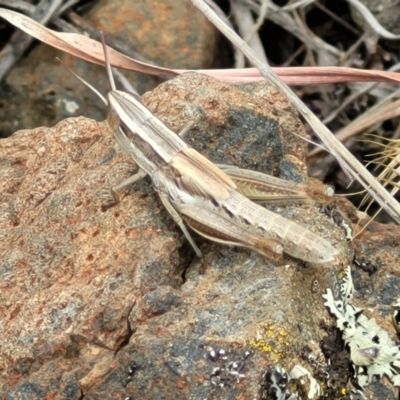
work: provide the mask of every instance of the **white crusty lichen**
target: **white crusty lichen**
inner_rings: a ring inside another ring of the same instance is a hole
[[[284,400],[299,400],[300,398],[298,392],[291,393],[288,387],[290,381],[294,380],[304,386],[308,387],[307,400],[315,399],[321,395],[320,385],[318,383],[309,371],[301,365],[295,365],[292,369],[289,374],[284,369],[277,365],[274,366],[264,374],[264,379],[267,385],[268,389],[265,397],[261,399]]]
[[[354,380],[363,388],[372,381],[373,376],[377,376],[381,377],[385,375],[390,379],[395,386],[400,386],[400,377],[398,368],[400,368],[400,353],[399,346],[391,338],[388,332],[384,330],[377,324],[373,318],[369,319],[362,314],[363,309],[355,307],[351,303],[353,297],[354,289],[350,266],[348,266],[345,272],[345,276],[340,284],[338,296],[335,298],[331,289],[327,289],[327,293],[322,297],[326,300],[324,304],[337,319],[336,324],[338,328],[342,333],[343,339],[350,352],[350,359],[354,366],[355,373]]]
[[[307,398],[312,399],[316,398],[316,396],[320,396],[321,393],[320,386],[316,380],[308,370],[301,365],[297,364],[292,369],[289,374],[291,379],[295,380],[296,378],[304,386],[307,382],[309,388]]]

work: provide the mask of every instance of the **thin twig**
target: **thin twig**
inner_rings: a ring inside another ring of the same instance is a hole
[[[386,30],[378,21],[373,14],[369,11],[367,7],[358,0],[347,0],[353,8],[357,10],[367,23],[372,30],[377,34],[385,39],[396,40],[400,39],[400,35],[396,35]]]
[[[290,32],[314,51],[318,53],[324,51],[338,58],[341,58],[342,52],[333,46],[329,45],[313,33],[308,29],[305,30],[303,25],[299,25],[287,12],[282,12],[282,9],[272,2],[268,3],[268,10],[267,19],[270,20]],[[254,0],[246,0],[246,2],[252,9],[254,11],[258,13],[260,7],[256,4]]]
[[[231,10],[237,24],[239,32],[244,39],[260,58],[265,61],[267,60],[264,49],[258,34],[254,32],[255,23],[249,7],[241,3],[234,1],[230,2],[231,6]],[[244,58],[241,52],[242,57],[237,61],[236,68],[244,68]]]
[[[322,121],[325,125],[326,124],[330,122],[337,117],[337,115],[343,111],[348,105],[352,103],[358,98],[363,95],[367,93],[370,93],[374,88],[378,86],[379,82],[374,82],[376,83],[367,83],[364,88],[351,95],[343,101],[343,103],[335,110]],[[396,64],[389,69],[389,71],[399,71],[400,69],[400,64]]]
[[[268,5],[270,1],[271,0],[261,0],[261,3],[258,17],[256,22],[253,28],[253,34],[259,30],[264,22],[267,16],[268,9]]]
[[[35,10],[35,6],[25,1],[19,0],[0,0],[0,6],[13,9],[19,11],[21,11],[28,14],[32,14]]]
[[[322,4],[316,1],[315,6],[328,15],[334,20],[347,29],[354,34],[358,36],[360,33],[356,28],[341,18],[337,16],[337,15]]]
[[[223,10],[212,0],[205,0],[206,4],[208,4],[210,7],[233,31],[235,29],[234,28],[231,22],[225,14]],[[239,63],[240,58],[241,60],[242,54],[238,49],[234,47],[233,49],[234,53],[235,64],[239,64]]]
[[[350,137],[374,125],[381,123],[386,120],[399,116],[400,112],[400,98],[394,101],[390,101],[394,98],[400,96],[400,88],[367,110],[362,114],[335,134],[336,139],[342,142],[346,140]],[[317,148],[309,153],[309,157],[313,157],[321,151],[321,149]]]
[[[66,3],[61,6],[57,13],[56,12],[57,17],[61,16],[63,13],[71,9],[74,5],[78,4],[80,0],[68,0]]]
[[[311,4],[315,3],[318,1],[316,0],[299,0],[299,1],[283,7],[281,7],[281,11],[285,12],[289,11],[293,11],[299,8],[304,8]]]

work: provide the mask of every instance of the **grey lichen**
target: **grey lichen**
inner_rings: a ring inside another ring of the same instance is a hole
[[[353,297],[354,289],[350,267],[348,266],[345,271],[345,275],[339,287],[339,292],[336,299],[331,289],[327,289],[327,293],[323,296],[325,300],[325,305],[336,319],[337,328],[342,332],[342,337],[350,353],[350,359],[354,367],[355,374],[354,380],[359,386],[364,387],[370,383],[374,376],[382,377],[384,374],[391,380],[394,386],[400,386],[400,377],[398,368],[400,367],[400,351],[398,345],[391,338],[389,333],[381,328],[372,317],[371,320],[362,314],[363,309],[358,308],[351,304]]]

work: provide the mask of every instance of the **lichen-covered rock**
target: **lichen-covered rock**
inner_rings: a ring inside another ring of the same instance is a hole
[[[290,370],[296,364],[309,364],[301,350],[318,342],[326,334],[320,320],[331,323],[321,295],[337,281],[337,269],[321,266],[308,266],[287,256],[279,265],[256,253],[211,243],[195,237],[205,255],[207,268],[204,275],[199,274],[200,263],[182,234],[167,215],[147,178],[130,187],[120,203],[113,207],[103,207],[102,188],[115,185],[136,171],[135,163],[114,147],[107,124],[79,118],[63,120],[56,127],[21,131],[0,143],[0,213],[0,394],[15,399],[72,399],[127,398],[224,399],[257,398],[261,392],[263,374],[270,365],[278,362]],[[235,87],[198,74],[187,74],[164,84],[142,98],[144,103],[164,121],[178,131],[195,118],[196,125],[188,134],[187,141],[214,161],[292,177],[299,181],[308,182],[303,162],[306,144],[290,133],[290,127],[296,127],[296,134],[302,131],[299,119],[279,92],[262,85]],[[344,263],[353,256],[351,246],[345,241],[346,233],[314,204],[303,206],[276,206],[272,209],[330,239],[340,251]]]

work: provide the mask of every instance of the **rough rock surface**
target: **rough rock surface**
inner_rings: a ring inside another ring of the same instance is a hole
[[[322,294],[337,281],[339,267],[308,265],[286,256],[278,266],[255,252],[214,244],[196,237],[205,255],[207,269],[203,275],[199,274],[200,263],[183,236],[164,210],[148,178],[132,186],[119,204],[110,208],[102,207],[101,188],[116,185],[135,171],[135,164],[114,145],[107,125],[83,118],[62,120],[56,127],[21,131],[0,142],[0,255],[0,398],[15,399],[254,399],[260,396],[263,372],[272,364],[279,363],[287,368],[299,363],[313,372],[313,368],[302,356],[306,347],[317,347],[332,322],[323,304]],[[186,137],[190,144],[216,162],[256,169],[301,181],[307,181],[303,162],[306,144],[290,132],[305,134],[299,119],[279,92],[262,84],[234,87],[194,73],[185,75],[163,84],[143,97],[143,102],[160,118],[178,132],[192,119],[197,122]],[[345,232],[315,206],[274,207],[277,211],[328,238],[342,251],[343,266],[352,258],[352,246],[346,243]],[[383,273],[371,276],[357,269],[355,282],[365,300],[363,286],[373,279],[377,288],[386,279]],[[391,268],[393,278],[386,285],[397,286],[396,263]],[[232,362],[242,363],[239,375],[231,372]],[[382,383],[377,383],[375,393],[384,392]],[[383,303],[385,308],[393,300],[394,294]],[[377,316],[378,323],[388,319]]]

